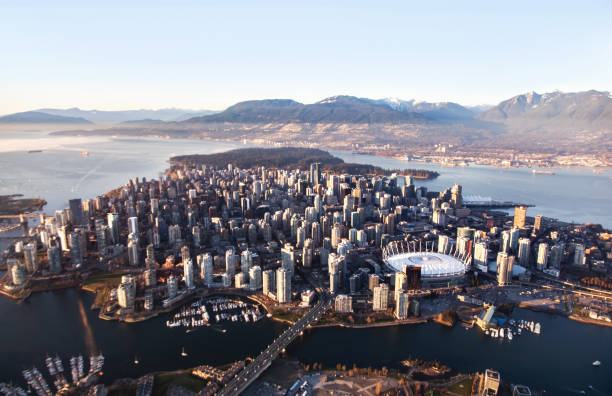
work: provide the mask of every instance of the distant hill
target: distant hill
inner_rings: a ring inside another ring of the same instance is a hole
[[[415,113],[398,111],[383,104],[375,103],[367,99],[362,99],[350,96],[336,96],[311,104],[304,104],[288,99],[278,99],[247,101],[236,104],[219,113],[190,119],[186,122],[195,123],[216,123],[221,122],[244,123],[388,123],[394,124],[411,123],[423,123],[431,120],[427,117]]]
[[[149,119],[171,122],[174,121],[182,121],[197,116],[201,116],[215,113],[215,111],[207,110],[201,110],[171,109],[149,110],[144,109],[140,110],[104,111],[100,110],[83,110],[78,108],[62,109],[49,109],[38,109],[37,111],[60,116],[73,117],[80,117],[95,123],[119,123],[129,121]]]
[[[91,122],[81,117],[73,117],[56,115],[38,111],[26,111],[28,112],[23,112],[11,114],[0,117],[0,123],[55,123],[78,124],[90,124]]]
[[[475,114],[478,114],[486,111],[491,109],[491,108],[495,107],[494,105],[484,104],[480,105],[470,106],[464,106]]]
[[[142,119],[140,120],[132,120],[121,122],[124,124],[137,124],[141,123],[145,124],[158,123],[163,123],[164,121],[157,119]]]
[[[305,147],[322,147],[357,151],[376,150],[375,146],[401,147],[407,150],[428,150],[440,144],[449,145],[453,151],[508,150],[547,153],[597,153],[607,158],[612,150],[612,98],[608,92],[589,91],[574,93],[555,92],[540,94],[534,92],[515,96],[492,107],[480,106],[469,108],[450,102],[431,103],[390,99],[371,99],[348,96],[334,96],[312,104],[305,104],[289,99],[275,99],[240,102],[216,114],[193,117],[183,122],[147,122],[146,128],[139,124],[160,118],[156,117],[131,118],[125,121],[137,121],[106,128],[54,132],[59,135],[80,135],[165,136],[179,138],[199,138],[256,142],[260,144],[299,145]]]
[[[502,102],[498,105],[489,110],[477,115],[477,119],[501,123],[514,129],[528,130],[557,128],[568,129],[603,129],[612,130],[612,96],[607,92],[591,91],[572,93],[555,92],[540,94],[534,92],[518,95]]]
[[[473,111],[459,104],[451,102],[438,102],[434,103],[426,102],[418,102],[414,100],[403,100],[395,98],[384,98],[386,99],[372,100],[372,102],[384,105],[399,111],[413,113],[417,113],[429,118],[442,121],[463,120],[468,120],[473,118],[476,113]]]

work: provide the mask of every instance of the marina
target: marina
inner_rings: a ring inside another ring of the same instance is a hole
[[[64,375],[64,367],[62,361],[59,356],[52,358],[47,355],[45,362],[49,376],[53,379],[53,384],[56,391],[52,391],[47,381],[41,372],[35,366],[29,369],[25,369],[21,372],[23,377],[26,381],[28,388],[27,390],[4,383],[0,384],[0,392],[3,392],[6,396],[16,394],[22,396],[31,393],[32,389],[39,396],[51,396],[57,393],[62,393],[68,391],[73,387],[80,387],[90,385],[96,381],[101,373],[104,363],[104,356],[101,354],[97,355],[91,355],[89,359],[89,371],[85,375],[84,368],[84,360],[82,355],[74,356],[69,359],[70,367],[71,382],[68,381]]]
[[[172,316],[171,320],[166,320],[165,325],[170,328],[184,327],[188,333],[196,328],[213,324],[220,324],[227,321],[236,322],[253,323],[261,320],[264,316],[258,305],[238,300],[222,297],[218,297],[206,300],[199,300],[187,306],[182,308]]]
[[[538,336],[541,332],[541,324],[538,322],[521,320],[517,321],[510,319],[505,327],[487,329],[483,332],[492,338],[498,338],[501,340],[507,339],[510,343],[516,337],[520,336],[525,333],[529,332]],[[469,329],[467,326],[465,330]]]

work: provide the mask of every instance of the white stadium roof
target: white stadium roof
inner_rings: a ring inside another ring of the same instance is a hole
[[[450,277],[463,276],[467,270],[466,264],[458,258],[450,255],[432,252],[407,252],[389,255],[384,258],[385,263],[394,271],[405,271],[405,267],[421,267],[421,278],[429,278]]]

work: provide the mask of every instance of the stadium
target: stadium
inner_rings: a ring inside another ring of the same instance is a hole
[[[395,272],[401,271],[405,273],[407,268],[414,267],[420,268],[420,275],[423,285],[433,287],[454,284],[464,277],[470,266],[471,256],[464,254],[459,254],[456,250],[445,253],[432,252],[427,249],[427,244],[423,250],[422,246],[414,243],[410,244],[403,241],[396,241],[388,244],[383,250],[383,260],[388,270]]]

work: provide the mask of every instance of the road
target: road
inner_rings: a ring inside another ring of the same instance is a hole
[[[243,391],[270,366],[273,360],[298,336],[311,324],[318,320],[323,313],[329,308],[332,300],[330,296],[326,294],[319,294],[320,299],[318,303],[296,323],[287,329],[280,335],[259,355],[250,363],[243,368],[227,385],[216,394],[220,396],[225,395],[238,395]]]

